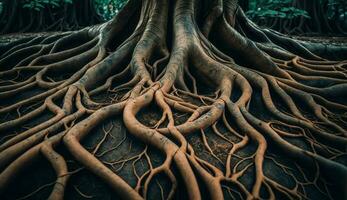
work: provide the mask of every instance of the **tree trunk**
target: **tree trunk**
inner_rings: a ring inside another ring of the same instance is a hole
[[[245,12],[249,10],[249,0],[243,0],[238,2],[240,3],[239,4],[240,6],[243,10]]]
[[[56,181],[28,192],[26,196],[35,198],[42,188],[51,186],[50,193],[41,198],[62,199],[66,190],[73,188],[83,197],[89,197],[67,181],[76,173],[76,161],[82,169],[87,169],[110,187],[122,199],[164,198],[191,199],[263,199],[303,199],[344,198],[346,191],[347,169],[346,165],[347,123],[347,96],[346,61],[330,61],[322,57],[346,56],[347,48],[308,43],[292,39],[267,29],[261,29],[247,18],[235,0],[206,1],[202,0],[130,0],[118,15],[109,22],[77,31],[20,40],[1,47],[0,123],[0,195],[8,199],[18,198],[19,189],[14,184],[23,170],[29,170],[33,161],[47,160],[56,174]],[[126,130],[124,138],[118,137],[123,125]],[[72,199],[71,193],[67,192],[65,197]],[[114,124],[117,119],[121,121],[119,126]],[[41,176],[40,180],[49,176]],[[42,167],[47,165],[35,164]]]

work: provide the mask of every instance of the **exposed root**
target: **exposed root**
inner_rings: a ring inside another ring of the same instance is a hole
[[[173,1],[151,0],[140,2],[130,0],[117,17],[108,23],[65,34],[24,39],[1,48],[0,65],[1,132],[0,155],[0,194],[6,194],[13,180],[35,160],[43,159],[49,162],[56,175],[55,182],[42,186],[23,198],[29,198],[47,186],[53,186],[48,199],[63,199],[72,172],[65,154],[61,153],[59,149],[66,149],[77,162],[110,186],[121,197],[127,199],[145,199],[151,197],[152,187],[157,187],[159,197],[173,200],[184,186],[187,199],[223,199],[227,197],[245,199],[310,199],[309,187],[322,197],[331,198],[344,197],[347,184],[346,150],[347,140],[347,105],[345,101],[347,92],[346,61],[329,61],[315,54],[300,42],[268,30],[261,29],[247,19],[234,0],[206,2],[202,1]],[[116,138],[112,133],[116,128],[115,124],[105,125],[105,121],[116,117],[122,119],[127,130],[115,144],[109,146],[108,142]],[[83,141],[96,134],[98,126],[103,134],[91,149],[84,146]],[[120,158],[110,159],[128,140],[132,140],[126,154]],[[147,109],[159,114],[158,119],[142,120],[142,116]],[[121,172],[130,167],[135,180],[131,185]],[[94,197],[78,186],[74,186],[77,193],[84,198]],[[152,158],[151,148],[164,157],[160,163]],[[144,145],[134,156],[132,147],[140,142]],[[285,180],[271,175],[272,171],[282,174]],[[197,19],[203,10],[209,10],[202,20]],[[207,189],[209,195],[202,193],[202,185]],[[160,179],[165,179],[170,184],[163,184]],[[193,138],[200,133],[201,140]]]

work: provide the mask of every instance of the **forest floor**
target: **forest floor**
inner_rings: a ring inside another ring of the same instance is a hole
[[[106,163],[118,160],[118,164],[107,165],[116,173],[133,186],[137,183],[133,173],[133,167],[132,162],[121,162],[126,158],[138,155],[146,148],[145,144],[128,134],[120,116],[115,116],[94,129],[92,134],[82,141],[83,146],[92,151],[93,147],[105,136],[105,130],[110,133],[105,141],[96,154],[98,158]],[[46,160],[42,159],[32,165],[23,172],[25,175],[20,176],[15,182],[16,187],[11,187],[4,196],[3,199],[45,199],[49,193],[55,180],[53,169]],[[83,169],[68,153],[65,149],[58,149],[59,152],[67,158],[69,170],[77,172],[71,178],[66,193],[66,199],[118,199],[108,186],[98,178],[88,171]],[[198,155],[217,166],[223,167],[220,162],[212,157],[203,145],[200,133],[196,133],[186,138],[194,147]],[[214,153],[224,161],[226,154],[230,148],[226,142],[215,136],[210,128],[206,132],[206,136]],[[160,118],[160,114],[156,105],[151,105],[140,113],[139,119],[144,125],[153,126]],[[314,37],[290,36],[294,38],[312,42],[317,42],[326,44],[347,45],[347,37]],[[290,180],[271,162],[268,159],[264,166],[266,174],[282,183],[291,184]],[[19,33],[0,36],[0,45],[22,38],[35,36],[55,34],[58,32],[46,32],[42,33]],[[169,187],[168,183],[163,177],[159,176],[150,188],[149,193],[152,199],[160,199],[160,191],[156,183],[160,183],[163,187],[165,193]],[[152,161],[153,166],[158,166],[165,158],[149,146],[148,153]],[[309,184],[307,188],[309,199],[325,199],[318,191],[313,190]],[[142,158],[139,161],[136,165],[137,173],[142,174],[149,168]],[[251,145],[238,153],[240,156],[244,156],[251,155],[257,146]],[[184,199],[185,190],[180,185],[174,199]],[[175,118],[178,125],[188,118],[180,113],[175,113]],[[291,165],[291,161],[282,156],[278,161],[287,166]],[[249,188],[252,184],[252,178],[246,178],[242,182]],[[266,115],[266,111],[261,110],[264,106],[260,104],[251,108],[258,108],[261,115]],[[31,122],[35,124],[47,120],[50,116],[46,115],[36,121]],[[277,152],[277,148],[269,147],[269,153]],[[220,125],[218,127],[222,132],[226,132],[226,128]],[[300,141],[292,141],[300,146]],[[252,172],[245,177],[252,177]],[[254,104],[261,102],[255,99]],[[230,136],[229,140],[235,140]],[[0,138],[1,145],[3,138]]]
[[[301,40],[306,41],[318,43],[329,44],[337,45],[341,45],[342,46],[347,45],[347,36],[343,37],[339,37],[323,36],[313,36],[315,37],[309,36],[290,36],[290,37]]]
[[[296,36],[292,35],[288,37],[305,41],[327,44],[340,45],[347,45],[347,36],[300,36]],[[0,35],[0,44],[8,43],[22,38],[33,36],[47,35],[51,35],[59,33],[60,32],[42,32],[38,33],[13,33],[2,35]]]
[[[0,36],[0,44],[5,44],[23,38],[35,36],[52,35],[59,33],[61,32],[40,32],[38,33],[12,33],[1,35]]]

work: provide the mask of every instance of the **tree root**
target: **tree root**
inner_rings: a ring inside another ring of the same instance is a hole
[[[150,189],[155,183],[162,198],[173,199],[181,187],[186,187],[186,199],[221,199],[238,196],[243,199],[274,199],[284,197],[290,199],[310,199],[305,187],[311,185],[326,198],[335,198],[329,184],[340,190],[339,197],[343,197],[347,184],[347,169],[345,165],[347,138],[347,105],[343,99],[346,95],[346,61],[329,61],[313,53],[308,46],[268,30],[261,29],[247,19],[235,1],[215,1],[211,4],[201,1],[182,1],[170,2],[159,0],[142,1],[140,10],[137,1],[130,0],[123,10],[111,21],[97,26],[63,34],[24,39],[1,48],[0,97],[4,102],[0,110],[1,123],[0,166],[0,194],[5,194],[16,176],[35,160],[46,159],[54,170],[57,178],[48,199],[63,199],[71,175],[65,156],[58,151],[58,147],[67,149],[74,159],[106,183],[121,197],[127,199],[145,199],[151,197]],[[125,141],[130,134],[146,146],[136,155],[107,160]],[[104,121],[117,116],[121,116],[127,131],[116,145],[105,148],[107,141],[112,137],[113,124],[108,128],[103,125]],[[157,120],[149,126],[140,120],[142,111],[154,105],[160,114]],[[103,137],[89,150],[80,143],[102,125]],[[293,187],[269,175],[269,163],[278,170],[295,183]],[[131,185],[118,173],[124,169],[129,162],[136,180],[135,185]],[[148,148],[153,148],[166,158],[159,164],[154,165]],[[189,139],[200,132],[202,140],[201,147]],[[157,179],[163,175],[170,182],[168,190]],[[136,165],[144,160],[148,169],[139,170]],[[305,169],[313,170],[314,180],[309,180]],[[210,12],[200,20],[196,19],[205,8]],[[295,164],[287,165],[280,161],[281,157]],[[208,198],[202,192],[202,185],[208,189]],[[50,113],[42,123],[36,120]],[[125,16],[129,17],[129,28],[124,20]],[[245,177],[252,180],[250,184],[246,184]],[[79,189],[75,187],[76,191],[88,199]],[[25,95],[33,91],[32,96]],[[222,146],[223,154],[218,146]],[[325,183],[321,187],[319,181]],[[183,121],[178,119],[181,114]],[[20,129],[29,126],[27,130]]]

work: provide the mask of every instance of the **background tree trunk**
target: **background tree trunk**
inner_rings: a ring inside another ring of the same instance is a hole
[[[94,5],[93,0],[74,0],[72,4],[68,3],[64,3],[60,6],[55,8],[49,6],[41,9],[40,11],[32,10],[28,8],[23,8],[23,2],[16,0],[5,0],[3,3],[4,8],[2,13],[0,25],[1,25],[0,33],[4,34],[8,33],[21,32],[52,31],[75,30],[84,27],[100,23],[103,21],[102,17],[97,14]],[[19,25],[18,22],[22,22]]]
[[[245,12],[249,10],[249,0],[243,0],[239,1],[239,4],[240,6],[243,10]]]

